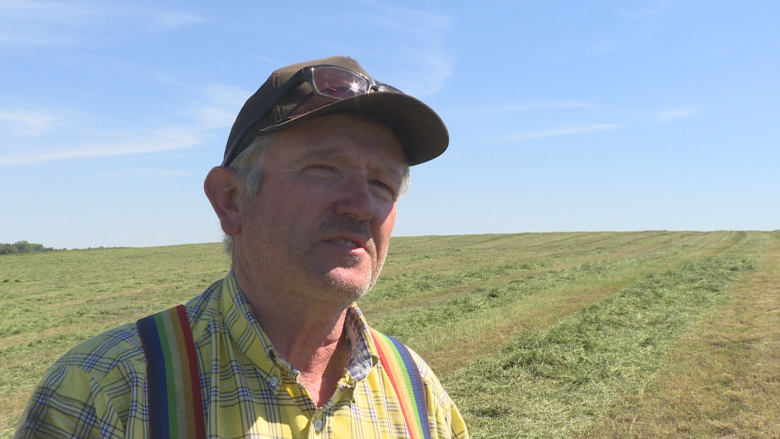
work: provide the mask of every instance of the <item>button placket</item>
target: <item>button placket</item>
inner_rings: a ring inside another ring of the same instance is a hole
[[[278,395],[281,388],[281,381],[280,376],[281,372],[277,369],[274,369],[270,375],[266,376],[265,380],[273,395]]]
[[[313,415],[311,422],[310,437],[313,435],[320,438],[327,428],[326,423],[333,413],[333,407],[332,405],[333,401],[332,401],[323,407],[317,410]]]

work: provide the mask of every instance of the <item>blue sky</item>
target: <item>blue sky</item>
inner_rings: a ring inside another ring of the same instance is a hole
[[[26,240],[54,247],[147,246],[219,241],[220,227],[201,188],[204,176],[221,160],[230,126],[243,103],[279,66],[332,55],[351,55],[373,76],[425,101],[443,117],[451,133],[450,149],[438,160],[412,168],[412,190],[400,201],[395,236],[513,232],[676,230],[780,230],[780,80],[780,3],[768,1],[605,0],[601,1],[344,1],[252,2],[157,1],[149,2],[0,0],[0,243]]]

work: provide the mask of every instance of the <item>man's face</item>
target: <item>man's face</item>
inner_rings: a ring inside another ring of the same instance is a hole
[[[241,200],[241,231],[236,240],[236,262],[241,264],[247,274],[276,289],[302,292],[311,301],[334,301],[348,303],[364,295],[376,281],[385,259],[396,214],[396,201],[403,177],[405,161],[400,142],[390,129],[382,125],[349,115],[329,115],[306,121],[282,132],[266,155],[260,189],[254,198]]]

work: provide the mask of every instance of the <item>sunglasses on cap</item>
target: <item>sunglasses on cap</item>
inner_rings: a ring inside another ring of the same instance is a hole
[[[320,105],[300,105],[287,115],[287,120],[303,115],[331,102],[339,101],[373,92],[383,92],[404,93],[393,87],[379,82],[358,72],[338,66],[328,65],[305,66],[291,77],[274,92],[244,125],[228,149],[221,166],[228,166],[239,153],[238,147],[242,142],[244,135],[257,123],[267,116],[270,111],[279,103],[286,93],[303,83],[308,82],[313,90],[313,97],[325,99],[325,103],[320,102]]]

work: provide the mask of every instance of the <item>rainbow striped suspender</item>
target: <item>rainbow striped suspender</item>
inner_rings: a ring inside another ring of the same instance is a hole
[[[371,334],[382,364],[386,372],[399,401],[409,434],[411,439],[431,439],[426,403],[424,384],[418,368],[406,346],[396,339],[371,329]]]
[[[136,323],[147,361],[147,386],[149,425],[149,437],[153,439],[205,439],[205,427],[197,355],[187,314],[184,306],[180,305],[174,308],[143,318]]]
[[[136,323],[147,361],[149,431],[151,439],[205,439],[205,427],[197,356],[189,322],[184,305],[179,306],[144,318]],[[427,413],[424,384],[418,369],[407,347],[396,339],[371,329],[371,334],[382,364],[397,396],[411,439],[431,439]]]

